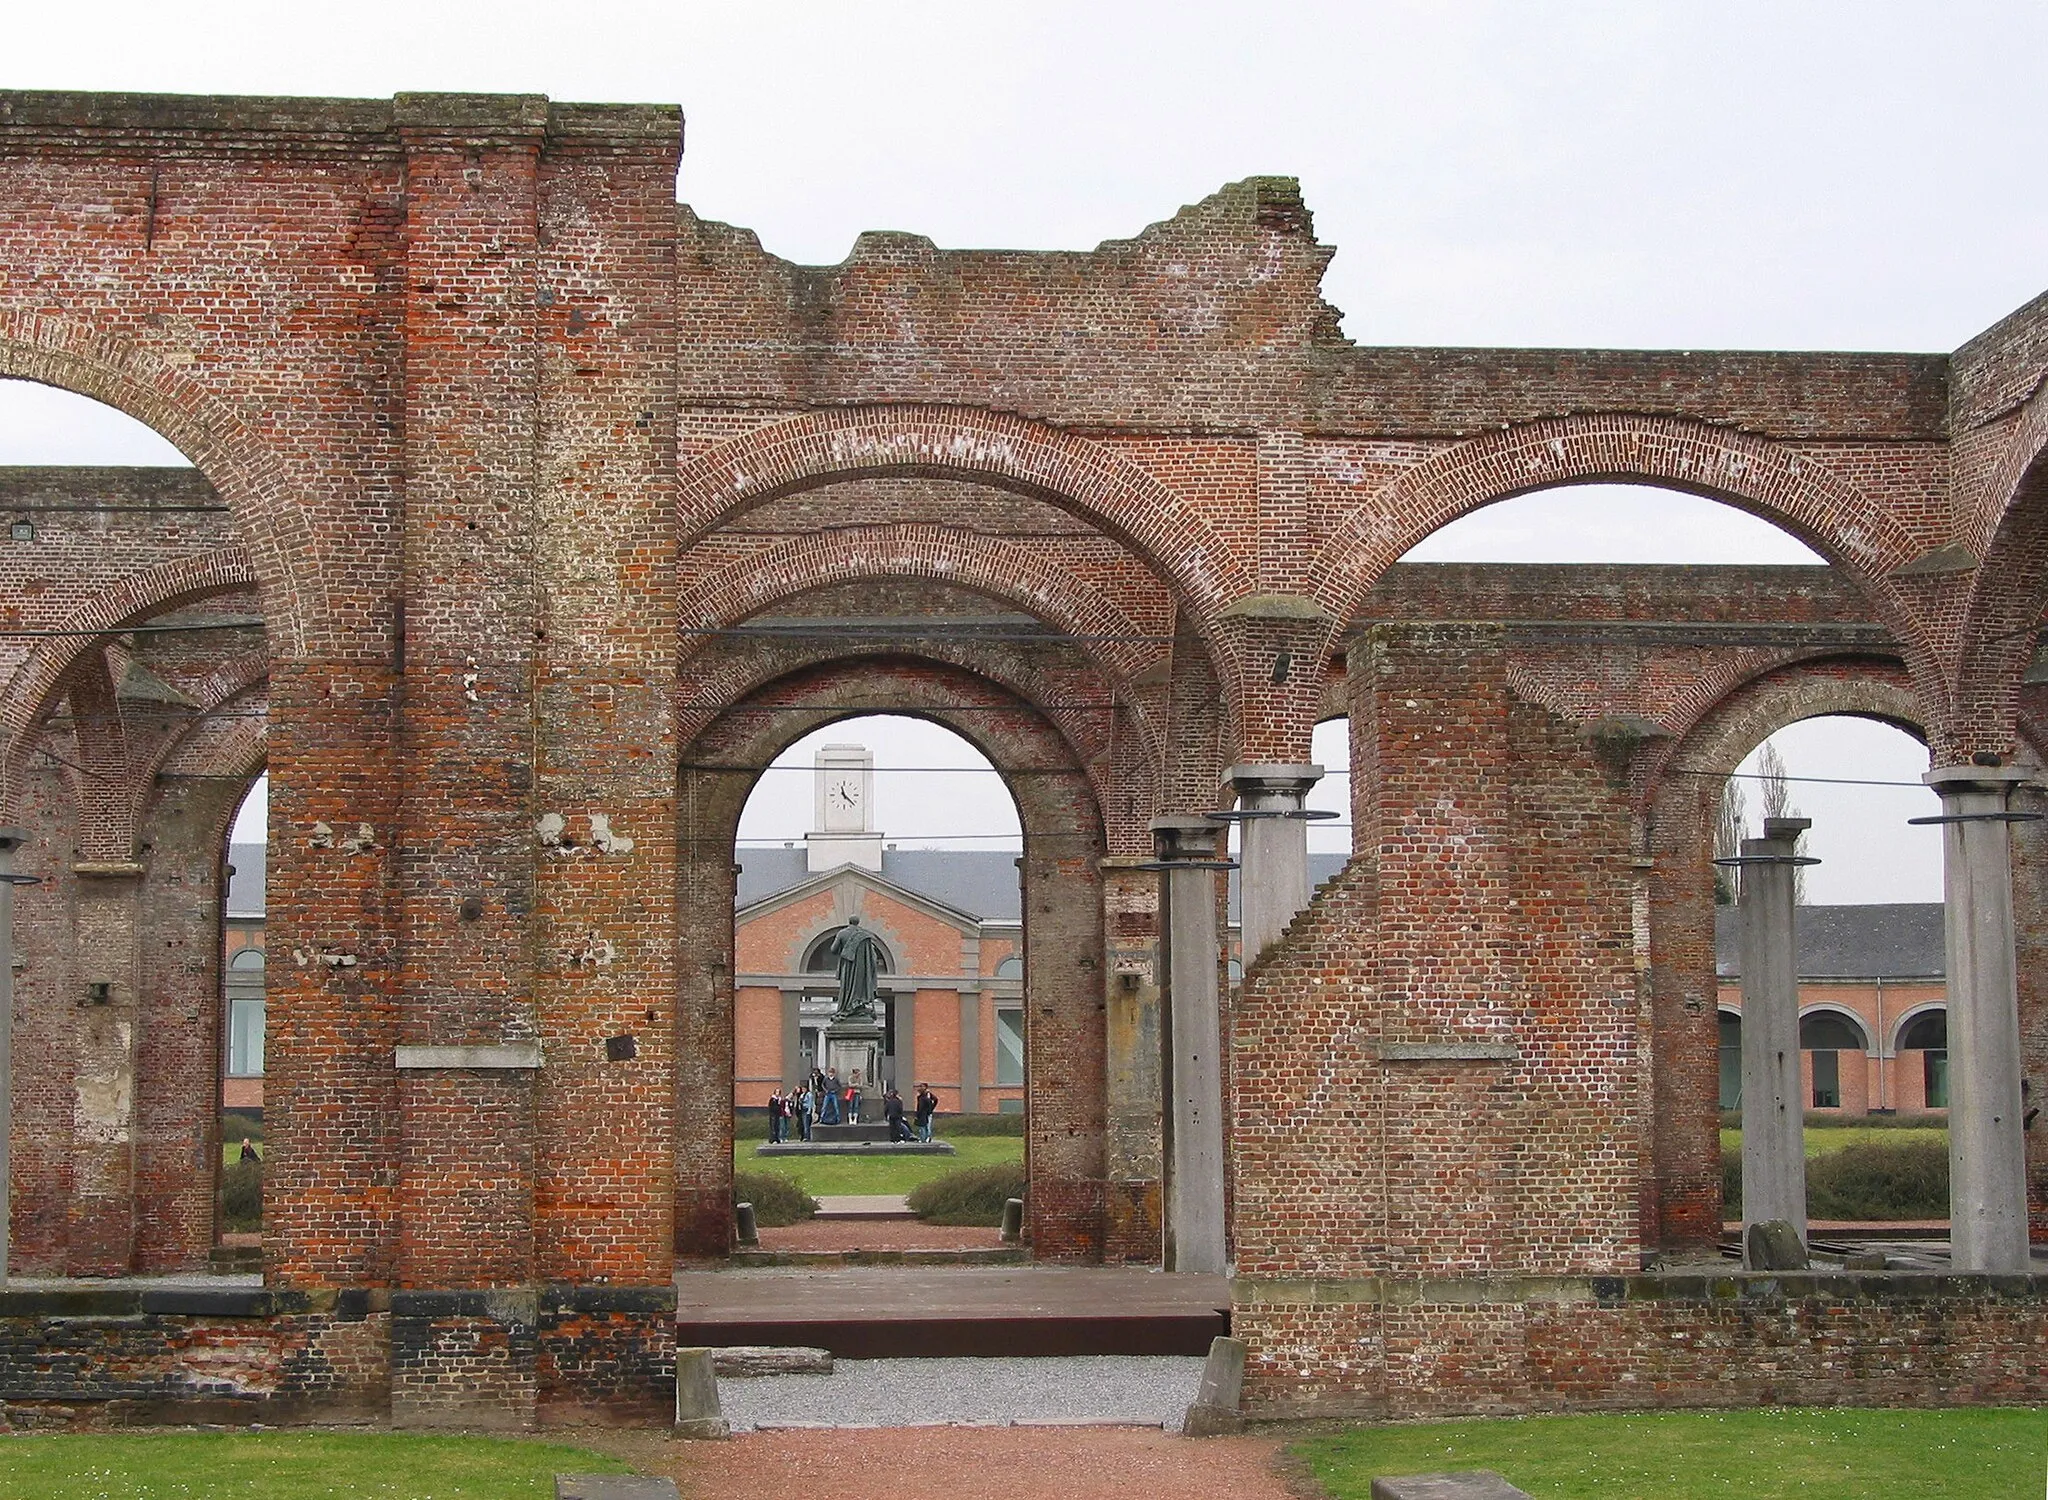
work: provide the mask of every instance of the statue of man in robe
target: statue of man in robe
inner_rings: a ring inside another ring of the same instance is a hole
[[[839,995],[833,1018],[834,1023],[850,1021],[874,1023],[882,952],[880,941],[862,926],[858,917],[854,915],[834,939],[829,950],[837,972]]]

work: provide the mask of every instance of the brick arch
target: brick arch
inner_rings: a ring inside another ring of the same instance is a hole
[[[1955,659],[1957,722],[1960,733],[1977,743],[1969,748],[2007,749],[2019,678],[2034,651],[2034,627],[2048,609],[2048,385],[2041,386],[2028,401],[1982,494],[1986,505],[1982,558],[1969,595]]]
[[[801,675],[835,670],[849,676],[881,666],[908,673],[924,665],[986,681],[1030,715],[1045,720],[1060,737],[1064,755],[1082,769],[1098,807],[1109,805],[1112,795],[1112,709],[1081,710],[1057,706],[1043,684],[989,653],[984,643],[967,642],[923,643],[912,649],[844,651],[835,647],[822,650],[793,642],[776,649],[756,649],[726,657],[711,670],[691,680],[677,711],[678,744],[688,746],[702,739],[716,723],[744,714],[774,683]],[[860,706],[859,713],[915,713],[903,700],[882,695]],[[1121,854],[1133,835],[1121,828],[1112,840]],[[1157,746],[1146,743],[1146,764],[1152,764]],[[1105,704],[1109,701],[1109,684],[1098,690]],[[972,733],[965,736],[987,753]]]
[[[297,504],[283,462],[234,407],[156,355],[119,336],[45,313],[0,310],[0,376],[37,382],[97,400],[143,423],[178,448],[200,471],[227,505],[243,540],[273,638],[281,655],[298,656],[306,652],[317,588],[319,551],[306,510]]]
[[[1162,652],[1135,638],[1147,633],[1118,603],[1061,568],[1050,567],[1038,553],[1000,538],[970,536],[929,524],[895,524],[796,535],[715,571],[679,595],[677,616],[685,627],[717,628],[735,624],[801,593],[831,585],[883,578],[911,578],[952,585],[1020,606],[1077,638],[1081,647],[1115,677],[1130,678],[1152,664]]]
[[[1006,777],[1024,833],[1023,885],[1031,1018],[1027,1032],[1030,1239],[1039,1258],[1097,1260],[1103,1251],[1107,1113],[1107,1049],[1102,990],[1106,968],[1099,860],[1106,851],[1103,815],[1084,765],[1059,729],[1026,698],[968,666],[881,659],[838,659],[804,664],[761,685],[744,706],[777,708],[777,717],[731,709],[686,742],[679,782],[684,1010],[677,1054],[687,1062],[678,1097],[718,1101],[698,1119],[685,1103],[678,1155],[678,1246],[720,1254],[730,1232],[733,878],[732,848],[740,814],[763,769],[796,737],[852,713],[890,711],[931,718],[973,742]]]
[[[1537,490],[1584,483],[1640,483],[1692,493],[1735,506],[1773,522],[1845,570],[1867,590],[1900,640],[1916,643],[1918,636],[1882,575],[1922,551],[1917,540],[1832,470],[1812,457],[1733,429],[1672,417],[1597,416],[1549,418],[1506,428],[1439,451],[1396,478],[1338,529],[1321,548],[1312,575],[1333,613],[1348,621],[1385,569],[1419,542],[1455,519],[1492,503]]]
[[[678,539],[684,546],[726,520],[766,501],[855,477],[915,476],[975,482],[1043,501],[1093,523],[1134,552],[1206,626],[1220,605],[1255,587],[1243,563],[1202,516],[1148,472],[1101,444],[1025,418],[972,408],[929,405],[891,405],[821,411],[762,426],[683,465],[678,476]]]
[[[4,737],[4,753],[0,753],[0,815],[14,816],[37,729],[68,672],[85,654],[104,645],[108,638],[143,620],[220,593],[246,588],[257,582],[249,554],[241,547],[227,547],[214,552],[169,560],[128,575],[95,595],[57,627],[69,633],[42,640],[27,656],[0,696],[0,737]]]
[[[1780,664],[1751,676],[1699,707],[1648,769],[1644,837],[1650,859],[1648,1040],[1653,1108],[1639,1196],[1643,1242],[1696,1251],[1718,1243],[1721,1213],[1718,1132],[1718,988],[1714,964],[1714,900],[1711,855],[1714,822],[1725,780],[1756,745],[1785,725],[1821,715],[1848,714],[1874,718],[1925,736],[1926,708],[1910,673],[1896,659],[1840,655]]]

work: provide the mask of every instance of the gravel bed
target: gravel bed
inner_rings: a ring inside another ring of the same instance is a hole
[[[1194,1356],[1081,1356],[1058,1358],[963,1358],[836,1361],[833,1374],[719,1380],[722,1412],[737,1430],[794,1426],[901,1427],[956,1424],[1007,1425],[1022,1423],[1129,1423],[1176,1428],[1197,1392],[1204,1360]]]

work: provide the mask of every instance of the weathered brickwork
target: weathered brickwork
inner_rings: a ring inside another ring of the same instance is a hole
[[[1373,1311],[1299,1312],[1298,1278],[1606,1278],[1713,1240],[1719,1223],[1709,837],[1718,782],[1771,729],[1822,711],[1873,714],[1923,735],[1936,762],[2040,757],[2048,690],[2021,682],[2048,598],[2048,303],[2035,302],[1951,355],[1388,349],[1353,345],[1318,290],[1329,255],[1294,182],[1252,178],[1086,253],[951,252],[903,233],[865,234],[837,267],[794,267],[676,202],[677,110],[439,94],[371,101],[0,95],[0,371],[113,404],[176,443],[193,470],[0,472],[0,813],[27,828],[16,928],[15,1271],[192,1270],[214,1249],[223,830],[250,779],[270,773],[265,1271],[274,1295],[370,1297],[333,1387],[411,1422],[644,1418],[673,1374],[657,1301],[675,1259],[728,1253],[733,1092],[780,1068],[780,1032],[735,1004],[733,829],[760,769],[800,734],[856,712],[918,713],[960,730],[1005,776],[1022,812],[1030,1238],[1042,1258],[1154,1260],[1162,1226],[1159,917],[1149,820],[1222,806],[1230,765],[1303,763],[1318,718],[1350,717],[1355,858],[1225,1001],[1233,1222],[1256,1403],[1412,1411],[1607,1399],[1630,1372],[1683,1400],[1720,1398],[1660,1343],[1721,1306],[1678,1299],[1398,1298]],[[1485,504],[1549,485],[1630,480],[1717,498],[1785,526],[1830,563],[1821,569],[1435,568],[1396,563],[1422,536]],[[2015,828],[2025,1068],[2048,1090],[2048,833]],[[1946,1317],[1957,1348],[2006,1369],[2005,1302],[1951,1288],[1916,1313],[1873,1290],[1843,1318],[1877,1349]],[[995,1018],[934,990],[917,999],[916,1071],[969,1048],[993,1081]],[[1705,1345],[1733,1360],[1773,1339],[1829,1348],[1808,1296]],[[41,1400],[154,1401],[180,1357],[104,1349],[160,1373]],[[2048,1154],[2034,1134],[2035,1225],[2048,1235]],[[1583,1390],[1562,1370],[1574,1317],[1588,1330]]]

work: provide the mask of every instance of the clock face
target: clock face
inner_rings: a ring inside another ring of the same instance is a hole
[[[827,795],[829,803],[837,809],[850,810],[858,805],[860,798],[860,790],[858,781],[850,778],[835,779],[829,786]]]

